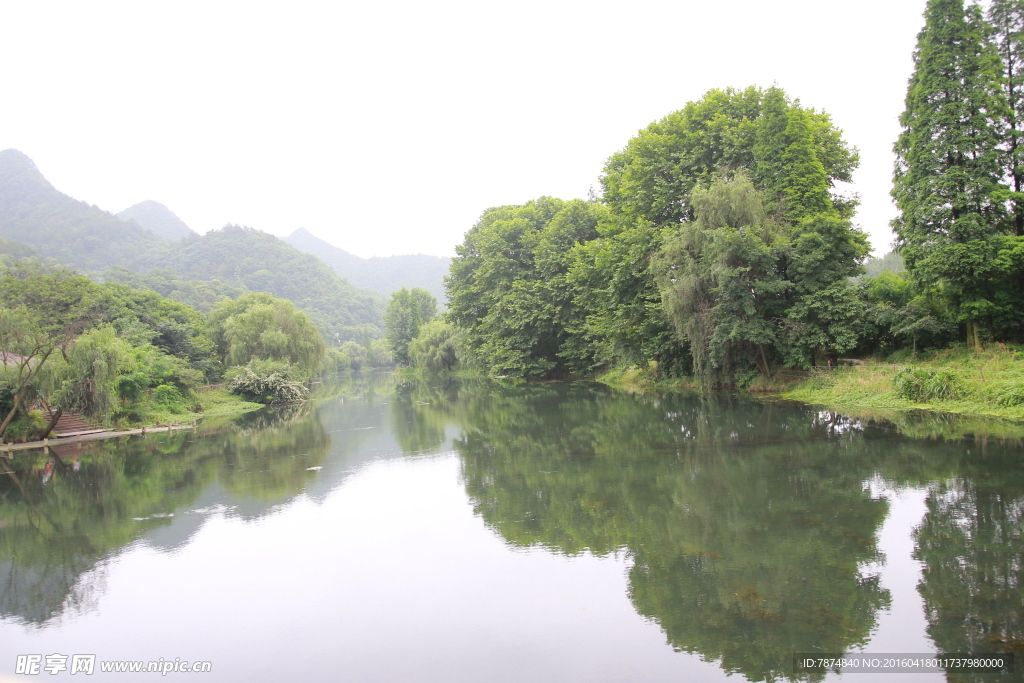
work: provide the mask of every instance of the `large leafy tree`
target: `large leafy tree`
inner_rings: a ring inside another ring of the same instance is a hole
[[[897,242],[910,273],[919,283],[948,299],[957,319],[965,324],[970,345],[981,345],[981,324],[991,327],[1013,314],[1020,301],[1006,300],[1006,280],[1012,276],[1013,259],[999,259],[1000,251],[1008,245],[1004,237],[1009,232],[1005,214],[1006,187],[1002,185],[1001,148],[1006,101],[999,87],[1000,59],[987,37],[988,29],[977,6],[965,9],[962,0],[929,0],[914,56],[915,69],[908,86],[905,110],[901,117],[902,132],[895,146],[897,157],[892,194],[901,213],[892,223],[898,237]]]
[[[308,378],[318,370],[327,350],[323,338],[305,313],[297,310],[290,301],[279,299],[265,293],[248,293],[233,301],[222,302],[209,315],[211,335],[225,364],[231,366],[246,365],[251,359],[274,360],[288,363],[299,377]]]
[[[421,326],[431,321],[437,314],[437,303],[435,297],[425,290],[418,288],[403,288],[393,294],[385,311],[384,318],[387,339],[391,346],[395,362],[402,364],[409,364],[409,344],[416,337]]]
[[[758,188],[785,194],[787,163],[784,156],[795,141],[808,146],[824,174],[824,179],[834,204],[844,207],[843,214],[848,216],[852,206],[849,200],[831,190],[837,182],[848,181],[859,160],[857,151],[848,147],[826,113],[802,107],[799,102],[791,102],[780,88],[761,89],[752,86],[742,90],[710,90],[701,100],[694,102],[643,129],[623,150],[612,155],[606,164],[603,177],[604,199],[614,212],[628,217],[632,222],[642,218],[655,226],[675,225],[693,216],[690,194],[695,186],[710,184],[719,174],[743,168],[751,170]],[[791,115],[792,110],[803,112],[800,116]]]
[[[453,261],[447,281],[450,320],[466,332],[463,342],[471,357],[492,374],[528,377],[540,377],[587,369],[592,365],[593,350],[579,339],[583,326],[583,312],[574,302],[575,292],[568,278],[574,246],[598,237],[598,224],[608,213],[602,205],[581,200],[566,201],[545,197],[521,205],[490,208],[467,234]]]

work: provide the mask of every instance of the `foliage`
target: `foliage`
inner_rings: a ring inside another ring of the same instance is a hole
[[[119,407],[118,384],[119,376],[137,369],[130,345],[118,337],[113,327],[103,327],[84,333],[78,337],[67,353],[67,360],[53,370],[51,404],[68,412],[81,413],[100,420],[106,419]]]
[[[357,371],[367,364],[367,350],[365,346],[353,341],[345,341],[341,347],[341,353],[348,357],[351,369]]]
[[[136,204],[118,213],[118,217],[126,221],[133,221],[140,226],[165,240],[173,242],[195,233],[177,216],[161,203],[151,200],[147,200]]]
[[[905,265],[898,251],[890,251],[880,258],[872,258],[865,261],[864,268],[866,277],[874,278],[879,276],[883,273],[890,272],[896,274],[901,273],[905,271]]]
[[[992,333],[1002,335],[1020,326],[1021,294],[1017,283],[1022,272],[1020,262],[1008,254],[1016,249],[1014,221],[1007,216],[1008,189],[1002,184],[1005,164],[1017,168],[1004,152],[1002,134],[1008,109],[1000,83],[1001,58],[989,39],[990,30],[976,4],[965,10],[962,0],[929,0],[914,56],[915,69],[908,86],[906,108],[900,120],[903,130],[895,146],[897,157],[892,193],[900,213],[892,223],[898,237],[897,244],[913,278],[927,291],[947,302],[954,322],[966,323],[969,345],[981,347],[983,324]]]
[[[802,367],[815,364],[816,356],[832,357],[857,345],[864,308],[848,279],[867,250],[863,234],[855,230],[826,204],[823,179],[815,201],[807,183],[802,191],[778,194],[788,216],[799,217],[795,224],[778,223],[766,210],[764,196],[745,173],[739,172],[732,177],[720,177],[708,187],[697,186],[690,197],[696,219],[685,223],[664,244],[653,264],[666,312],[679,338],[690,345],[695,375],[708,386],[719,373],[730,382],[745,363],[768,378],[777,364]],[[800,186],[792,169],[785,176],[794,188]]]
[[[229,391],[250,400],[263,403],[303,401],[308,395],[308,389],[303,383],[295,379],[292,367],[279,360],[253,359],[247,365],[231,368],[227,374]]]
[[[441,320],[434,320],[422,326],[418,334],[409,347],[409,356],[412,365],[433,372],[447,371],[452,369],[459,359],[460,346],[458,329]]]
[[[366,347],[365,362],[368,367],[379,368],[394,366],[395,361],[391,346],[386,339],[377,339],[370,342]]]
[[[925,402],[936,399],[956,399],[964,392],[963,382],[959,376],[950,370],[930,370],[914,367],[908,367],[897,372],[893,379],[893,383],[896,395],[901,398],[916,402]]]
[[[233,301],[222,302],[209,315],[210,333],[225,364],[229,366],[245,365],[251,359],[278,360],[292,365],[298,376],[308,380],[319,368],[326,349],[323,339],[306,314],[295,309],[291,302],[263,293],[248,293]]]
[[[578,200],[566,201],[544,197],[519,206],[504,206],[487,210],[457,249],[446,284],[449,298],[449,320],[465,332],[464,343],[467,353],[491,374],[525,377],[544,377],[585,370],[592,364],[592,352],[578,342],[586,314],[574,303],[574,288],[568,277],[574,246],[598,237],[597,225],[607,212],[600,204]]]
[[[827,189],[839,181],[849,181],[858,161],[857,152],[847,147],[828,115],[790,102],[779,88],[763,90],[752,86],[744,90],[710,90],[700,99],[648,126],[627,144],[625,149],[609,157],[602,179],[604,198],[613,211],[635,222],[641,218],[657,226],[676,225],[694,217],[689,198],[694,187],[711,183],[719,174],[745,168],[752,171],[754,183],[772,193],[772,201],[802,202],[799,196],[809,190],[799,188],[804,171],[798,168],[788,177],[787,170],[799,157],[819,171]],[[847,216],[852,206],[846,198],[830,194],[830,201],[840,214]]]
[[[228,285],[214,278],[208,281],[196,280],[185,280],[168,268],[160,268],[152,270],[145,274],[133,272],[121,267],[106,269],[101,275],[103,281],[110,283],[121,283],[137,290],[152,290],[167,298],[175,300],[202,312],[210,312],[217,303],[236,298],[246,292],[244,288]]]
[[[127,222],[95,207],[60,193],[46,180],[28,157],[16,149],[0,150],[0,237],[26,245],[42,256],[51,258],[62,264],[89,272],[117,265],[133,266],[143,258],[152,258],[163,251],[164,244],[161,239],[133,222]]]
[[[391,345],[395,361],[402,366],[410,363],[409,344],[417,335],[421,326],[431,321],[437,314],[437,301],[428,291],[416,288],[409,289],[403,288],[393,293],[384,314],[384,322],[387,339]]]
[[[375,336],[379,336],[384,299],[378,294],[357,289],[342,279],[316,257],[300,252],[275,236],[249,228],[229,225],[200,236],[190,236],[181,241],[165,259],[153,261],[153,265],[169,268],[186,280],[215,281],[252,292],[263,292],[291,301],[295,307],[306,312],[325,336],[335,341],[361,338],[365,324],[373,326]]]

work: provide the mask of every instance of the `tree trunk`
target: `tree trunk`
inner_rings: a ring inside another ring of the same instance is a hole
[[[11,409],[3,421],[0,425],[0,438],[5,434],[6,430],[20,406],[22,399],[22,395],[24,388],[23,386],[14,396],[13,405]]]
[[[51,432],[56,426],[63,412],[62,408],[58,408],[56,412],[51,412],[51,419],[46,429],[42,435],[42,439],[48,438]]]

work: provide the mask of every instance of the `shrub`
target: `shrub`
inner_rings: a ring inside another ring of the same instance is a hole
[[[1024,405],[1024,385],[1020,384],[1013,384],[1000,389],[995,399],[999,405],[1005,407],[1012,407]]]
[[[287,402],[304,400],[308,395],[308,389],[304,384],[292,378],[291,366],[280,362],[254,359],[245,366],[232,367],[227,374],[229,391],[254,401],[264,403]]]
[[[901,370],[894,376],[893,381],[895,392],[900,398],[917,402],[926,402],[930,400],[939,399],[949,400],[958,398],[964,393],[965,387],[962,379],[955,372],[948,370],[930,370],[914,367],[908,367]]]

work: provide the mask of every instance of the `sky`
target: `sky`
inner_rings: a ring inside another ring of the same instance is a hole
[[[198,233],[236,223],[284,236],[301,227],[343,249],[363,257],[415,253],[449,256],[486,208],[548,196],[571,199],[599,191],[603,163],[641,129],[714,88],[779,85],[804,105],[827,111],[862,157],[853,188],[863,201],[855,222],[868,233],[877,256],[890,250],[894,209],[889,194],[896,137],[925,0],[787,0],[582,2],[578,0],[329,2],[38,2],[0,2],[0,149],[15,148],[29,155],[56,189],[113,213],[148,198],[165,204]]]

